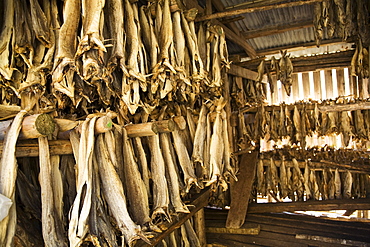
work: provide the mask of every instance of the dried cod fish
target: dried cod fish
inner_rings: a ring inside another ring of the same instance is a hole
[[[311,172],[309,167],[308,166],[308,161],[306,161],[304,173],[304,184],[306,195],[306,200],[309,200],[313,198],[312,189],[312,184],[310,180],[310,176]]]
[[[12,51],[12,44],[11,42],[13,34],[14,20],[15,13],[14,9],[15,5],[15,1],[11,0],[4,0],[4,7],[3,11],[4,15],[4,22],[2,31],[0,35],[0,74],[3,78],[7,80],[11,80],[13,72],[12,63],[10,59]]]
[[[68,233],[70,246],[79,246],[85,239],[88,230],[88,226],[87,224],[91,207],[92,197],[93,176],[92,173],[92,156],[94,148],[94,132],[96,117],[91,118],[93,119],[87,119],[82,123],[81,135],[78,150],[78,157],[76,167],[76,188],[77,194],[71,209],[69,217],[69,226]]]
[[[207,118],[207,108],[206,104],[202,104],[200,111],[199,116],[198,122],[196,127],[194,140],[193,145],[192,161],[194,164],[197,163],[201,164],[202,167],[204,164],[203,160],[204,156],[204,152],[206,136],[207,133],[206,128],[207,122],[206,124]]]
[[[184,204],[181,199],[180,194],[180,187],[178,174],[175,166],[175,162],[171,153],[170,144],[171,146],[170,139],[170,133],[161,133],[159,135],[161,148],[166,167],[166,176],[170,198],[171,203],[174,208],[176,213],[188,213],[190,212]]]
[[[285,164],[285,158],[283,155],[281,158],[280,175],[280,198],[282,199],[286,197],[287,197],[288,193],[288,181],[287,172]]]
[[[342,199],[342,190],[341,179],[340,174],[338,168],[336,168],[334,178],[335,194],[335,198],[338,199]]]
[[[136,156],[138,160],[138,164],[140,165],[141,175],[147,191],[149,198],[150,196],[150,191],[149,180],[151,176],[150,173],[147,160],[145,151],[143,147],[142,141],[140,137],[135,137],[134,139],[133,137],[134,148],[135,146],[134,151],[136,152]]]
[[[353,177],[351,172],[347,170],[346,173],[343,186],[343,198],[346,199],[350,199],[352,197],[352,193]]]
[[[135,242],[134,241],[141,238],[143,240],[148,243],[150,243],[146,236],[142,232],[140,226],[136,225],[131,219],[127,209],[126,200],[122,183],[119,178],[109,157],[107,148],[104,142],[102,134],[100,134],[97,139],[96,148],[97,159],[99,163],[105,165],[99,165],[99,170],[100,176],[102,183],[102,187],[107,204],[112,215],[117,222],[117,226],[124,236],[124,240],[129,246],[133,246]]]
[[[158,216],[163,216],[169,220],[170,220],[168,213],[169,198],[169,194],[167,184],[165,173],[165,162],[161,150],[159,140],[159,135],[153,136],[148,136],[148,142],[151,155],[151,163],[150,163],[153,185],[153,202],[154,202],[152,215],[152,219],[154,219]]]
[[[73,77],[75,73],[75,65],[74,56],[76,51],[77,35],[77,31],[79,23],[81,6],[81,0],[67,0],[64,2],[63,15],[64,24],[60,27],[59,36],[57,43],[57,49],[54,62],[55,66],[53,70],[52,78],[54,89],[67,95],[69,98],[74,99],[75,93],[74,82]]]
[[[58,193],[58,188],[62,190],[61,178],[57,179],[56,169],[59,170],[59,162],[51,162],[51,159],[49,151],[49,146],[48,142],[47,137],[38,137],[39,148],[40,168],[40,173],[39,177],[41,190],[42,220],[42,232],[44,241],[46,246],[67,246],[67,242],[64,238],[65,235],[63,231],[64,227],[62,223],[62,208],[59,207],[62,205],[57,205],[55,204],[62,201],[63,195],[63,191]]]
[[[271,183],[271,188],[268,188],[275,194],[273,195],[277,195],[277,191],[279,180],[278,174],[277,172],[277,168],[275,162],[271,156],[270,161],[270,170],[269,168]]]
[[[135,222],[141,226],[148,225],[151,220],[149,214],[149,207],[148,194],[144,182],[141,177],[135,158],[132,145],[130,140],[127,136],[127,132],[125,128],[123,128],[123,153],[124,163],[123,168],[125,185],[125,191],[127,192],[127,196],[130,214]],[[107,133],[104,134],[107,135]]]
[[[186,193],[188,193],[192,185],[194,184],[198,186],[197,178],[195,174],[194,167],[191,162],[191,160],[187,149],[183,138],[180,132],[180,130],[176,125],[176,129],[172,132],[173,139],[173,143],[178,157],[179,163],[183,172],[184,176],[184,180],[186,188],[185,189]]]
[[[21,127],[22,122],[24,117],[27,112],[22,109],[16,116],[13,121],[8,132],[5,137],[1,161],[0,162],[0,193],[5,196],[12,200],[13,203],[9,211],[9,213],[0,223],[0,246],[12,246],[13,238],[15,234],[16,226],[16,216],[15,193],[15,189],[17,173],[17,163],[15,153],[16,144]]]

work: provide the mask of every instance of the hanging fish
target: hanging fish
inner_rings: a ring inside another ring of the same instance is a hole
[[[343,197],[346,199],[350,199],[352,196],[352,190],[353,178],[351,172],[347,170],[345,177],[343,188]]]
[[[335,193],[335,198],[338,199],[342,199],[342,188],[340,174],[338,168],[336,168],[334,177]]]

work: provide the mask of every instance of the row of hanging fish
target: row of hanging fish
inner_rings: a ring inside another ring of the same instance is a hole
[[[370,43],[369,35],[370,31],[369,26],[369,19],[368,2],[365,0],[325,0],[319,2],[314,5],[314,24],[316,44],[319,46],[321,41],[324,37],[325,30],[329,38],[333,38],[334,36],[338,36],[345,40],[351,37],[358,37],[367,48]]]
[[[345,100],[341,99],[336,102],[329,100],[322,103],[320,105],[316,102],[304,102],[291,105],[280,104],[280,108],[274,107],[272,111],[267,111],[263,105],[258,108],[254,121],[246,121],[244,115],[240,113],[239,124],[243,138],[247,137],[251,140],[257,141],[261,138],[263,139],[276,141],[289,137],[291,144],[300,144],[301,147],[306,147],[306,137],[315,134],[319,136],[329,136],[333,134],[343,134],[343,143],[345,147],[349,145],[350,140],[370,141],[370,110],[361,110],[334,112],[326,112],[319,109],[320,106],[329,105],[335,105],[338,103],[343,104]]]
[[[291,93],[292,80],[293,66],[290,58],[290,54],[287,54],[287,50],[283,51],[280,51],[282,57],[278,60],[272,55],[270,66],[268,67],[263,59],[258,67],[258,75],[255,82],[262,83],[263,75],[266,73],[271,93],[274,93],[274,88],[271,73],[273,71],[276,75],[276,80],[280,80],[284,87],[286,93],[289,97]],[[266,96],[266,91],[265,94]]]
[[[212,97],[213,94],[219,95],[218,88],[223,85],[223,67],[229,68],[228,54],[224,31],[220,26],[204,23],[195,24],[196,9],[181,11],[178,6],[168,0],[159,0],[140,6],[138,2],[126,0],[66,0],[20,1],[6,0],[3,4],[4,25],[1,26],[0,75],[3,103],[13,103],[19,98],[25,101],[33,95],[33,99],[26,103],[39,104],[38,99],[42,98],[42,104],[62,108],[99,103],[134,114],[139,107],[150,113],[164,97],[168,102],[174,99],[191,105],[202,94]],[[4,98],[10,90],[12,99]]]
[[[304,165],[300,165],[296,158],[292,158],[288,162],[283,155],[278,163],[273,157],[266,159],[262,153],[257,165],[255,185],[257,193],[263,196],[270,195],[278,201],[288,198],[293,201],[321,200],[336,199],[365,198],[368,193],[368,185],[370,181],[369,174],[352,172],[348,170],[344,170],[325,168],[319,170],[312,166],[309,161],[305,160]]]

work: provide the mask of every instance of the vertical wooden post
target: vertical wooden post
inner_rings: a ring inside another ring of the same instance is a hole
[[[326,98],[333,98],[334,94],[333,96],[333,89],[332,74],[332,70],[325,70],[325,78],[326,94]]]
[[[313,73],[314,80],[315,96],[314,94],[315,98],[316,99],[320,99],[322,98],[321,87],[321,83],[320,72],[317,71]]]
[[[344,96],[345,94],[345,88],[344,73],[344,69],[337,69],[336,71],[337,75],[337,79],[338,93],[339,96]]]
[[[199,211],[194,214],[194,225],[195,231],[198,237],[200,244],[201,247],[205,247],[207,244],[206,240],[205,223],[204,213],[204,209],[200,209]]]
[[[259,151],[252,151],[254,152],[243,154],[241,157],[239,168],[240,168],[239,172],[238,181],[231,183],[231,201],[230,208],[227,219],[226,224],[226,228],[240,228],[244,223],[247,212],[249,200],[255,176],[258,152]]]
[[[303,87],[304,99],[308,99],[308,98],[310,94],[310,87],[309,74],[307,71],[306,73],[302,73],[302,81]]]

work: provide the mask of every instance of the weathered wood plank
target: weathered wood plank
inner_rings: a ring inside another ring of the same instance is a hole
[[[203,208],[194,214],[194,229],[198,237],[201,247],[205,247],[207,245],[206,236],[205,219],[204,214],[204,210]]]
[[[315,99],[319,100],[323,97],[322,96],[321,81],[320,72],[316,71],[317,72],[313,72],[314,82],[314,86],[315,96],[314,94]]]
[[[298,6],[306,4],[312,4],[317,2],[321,2],[323,0],[302,0],[300,1],[299,1],[284,3],[270,5],[266,5],[257,7],[253,7],[249,8],[250,7],[244,8],[234,9],[216,13],[209,15],[202,16],[197,18],[196,21],[202,21],[220,18],[228,17],[236,15],[238,15],[246,13],[250,13],[259,11],[263,11],[272,9],[289,7]]]
[[[309,73],[307,72],[303,73],[302,74],[302,79],[303,89],[303,93],[304,99],[308,99],[308,98],[310,94],[310,86]]]
[[[353,240],[336,238],[325,237],[317,235],[298,234],[296,234],[296,239],[300,239],[313,240],[319,242],[323,242],[327,243],[344,245],[357,246],[368,246],[368,243]]]
[[[240,166],[238,181],[231,183],[231,201],[230,210],[227,218],[226,225],[227,228],[240,228],[244,223],[247,211],[249,199],[251,192],[254,179],[258,153],[257,151],[241,155]]]
[[[230,67],[230,69],[226,72],[229,74],[251,80],[256,80],[258,73],[254,71],[244,68],[243,67],[231,64]],[[266,82],[266,80],[263,81]]]
[[[275,213],[282,212],[287,211],[285,212],[304,211],[319,211],[342,210],[352,210],[350,209],[359,210],[370,210],[370,199],[343,199],[341,200],[332,200],[316,201],[294,202],[267,203],[250,203],[248,207],[248,214],[259,213]]]
[[[297,74],[293,74],[292,77],[292,87],[291,94],[290,98],[291,97],[293,102],[297,101],[298,99],[299,101],[299,91],[298,76]],[[285,90],[283,88],[283,93],[287,94],[286,93]]]
[[[324,71],[325,75],[325,79],[326,93],[326,98],[331,98],[335,97],[333,93],[333,86],[332,75],[332,71],[330,70],[326,70]]]
[[[345,94],[345,86],[344,73],[344,69],[337,69],[336,72],[337,83],[338,89],[338,95],[340,96],[344,96]]]

